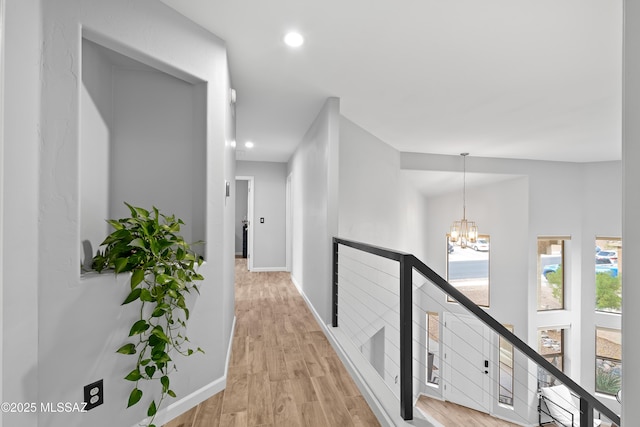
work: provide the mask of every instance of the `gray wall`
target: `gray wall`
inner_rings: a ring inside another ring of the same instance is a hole
[[[331,306],[331,263],[332,237],[338,234],[338,165],[339,99],[329,97],[288,163],[288,172],[291,176],[292,230],[292,279],[309,300],[317,313],[327,324],[330,320]]]
[[[223,193],[224,181],[235,178],[234,149],[224,142],[234,139],[229,102],[229,77],[224,43],[157,1],[94,0],[48,2],[12,0],[6,1],[6,59],[2,180],[2,249],[13,248],[10,252],[2,250],[2,400],[19,402],[81,402],[83,386],[103,377],[105,384],[105,404],[85,414],[3,414],[4,426],[134,426],[146,416],[145,405],[155,392],[147,390],[140,406],[126,411],[126,399],[132,386],[122,379],[131,369],[131,360],[114,352],[125,342],[135,309],[119,305],[128,293],[127,276],[109,274],[85,276],[80,275],[82,219],[81,162],[90,158],[106,167],[94,168],[94,173],[121,172],[118,165],[105,166],[104,150],[81,144],[87,135],[98,135],[102,144],[108,139],[109,117],[102,124],[98,107],[91,110],[93,121],[81,122],[89,93],[81,94],[81,56],[82,44],[80,28],[114,49],[161,67],[163,72],[176,71],[175,77],[209,82],[206,87],[206,152],[204,159],[207,180],[199,180],[205,191],[201,200],[207,215],[205,240],[216,243],[207,247],[207,263],[200,268],[205,279],[199,297],[190,299],[189,338],[207,351],[193,356],[188,360],[175,358],[180,369],[172,380],[172,387],[179,396],[166,415],[176,414],[225,387],[225,362],[233,319],[233,198],[227,207]],[[180,172],[168,186],[167,193],[188,192],[198,187],[190,180],[182,182]],[[98,217],[96,223],[104,221],[105,196],[90,217]],[[137,177],[145,174],[149,159],[139,158]],[[194,103],[204,102],[200,95],[193,96]]]
[[[284,270],[286,266],[286,177],[287,167],[286,163],[266,162],[237,161],[237,176],[254,176],[253,201],[254,199],[253,213],[254,217],[251,221],[250,227],[253,227],[253,271]],[[260,223],[260,218],[264,218],[264,223]]]

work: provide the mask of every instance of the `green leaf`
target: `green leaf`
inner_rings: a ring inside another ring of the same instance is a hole
[[[152,355],[152,360],[159,366],[168,362],[172,360],[166,352],[158,352]]]
[[[151,359],[145,359],[140,362],[141,367],[142,366],[145,366],[149,364],[151,361]]]
[[[134,388],[131,393],[128,400],[128,403],[127,407],[132,407],[130,406],[134,405],[139,402],[143,394],[143,392],[137,388]]]
[[[129,355],[137,353],[136,352],[136,348],[134,344],[130,343],[124,345],[117,350],[117,353],[125,354]]]
[[[169,386],[170,382],[169,377],[165,375],[166,376],[162,376],[160,380],[163,387],[163,393],[165,393],[169,390]]]
[[[173,281],[173,278],[170,276],[166,274],[158,274],[156,277],[156,282],[159,284],[163,285],[172,281]]]
[[[147,415],[151,417],[155,415],[157,411],[155,401],[152,400],[152,401],[149,406],[147,413]]]
[[[145,373],[146,373],[148,377],[152,378],[155,373],[156,369],[156,367],[150,365],[145,367]]]
[[[152,347],[154,347],[162,343],[163,345],[164,343],[161,339],[154,335],[151,335],[149,338],[149,345]]]
[[[191,349],[188,349],[187,351],[187,355],[190,356],[195,352]]]
[[[109,219],[105,221],[110,224],[115,230],[120,230],[124,228],[124,227],[119,221],[113,220],[109,220]]]
[[[144,275],[144,270],[140,269],[135,269],[137,270],[134,270],[130,281],[132,290],[138,286],[144,279],[145,273]]]
[[[114,265],[116,274],[122,272],[126,270],[128,260],[125,258],[119,258],[114,261]]]
[[[202,353],[205,354],[204,350],[203,350],[199,347],[198,346],[197,351]]]
[[[144,244],[144,241],[140,238],[136,238],[129,243],[128,246],[141,248],[146,250],[146,248]]]
[[[174,398],[176,398],[176,395],[174,391],[173,390],[169,390],[168,389],[167,394],[170,396]]]
[[[142,376],[138,369],[136,368],[127,375],[124,379],[128,380],[129,381],[134,381],[134,382],[139,380],[143,377]]]
[[[146,302],[152,302],[155,300],[154,299],[151,293],[148,289],[142,289],[140,295],[140,300]]]
[[[159,307],[154,309],[151,315],[153,317],[159,317],[163,316],[166,312],[166,310],[162,308]]]
[[[134,288],[127,297],[122,304],[123,305],[129,304],[139,298],[141,294],[141,289],[139,288]]]
[[[150,212],[145,209],[137,207],[134,208],[138,215],[139,215],[144,218],[149,218]]]
[[[171,342],[170,341],[166,334],[164,332],[161,326],[157,325],[159,326],[155,326],[151,332],[154,336],[158,337],[161,340],[167,343]]]
[[[149,329],[150,325],[144,320],[137,320],[132,326],[130,330],[129,336],[132,336],[140,334]]]

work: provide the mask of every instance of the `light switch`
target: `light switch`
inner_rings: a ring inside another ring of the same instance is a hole
[[[261,217],[260,219],[260,223],[264,223],[264,217]]]

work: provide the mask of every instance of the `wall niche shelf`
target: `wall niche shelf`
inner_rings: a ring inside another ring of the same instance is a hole
[[[164,214],[174,214],[186,223],[180,232],[188,242],[205,241],[206,195],[206,116],[207,84],[195,78],[184,79],[182,72],[169,73],[151,65],[159,61],[141,61],[83,37],[82,44],[82,83],[80,87],[80,131],[79,154],[80,194],[80,231],[79,252],[84,271],[90,268],[90,258],[86,254],[88,246],[94,253],[110,231],[105,219],[129,216],[129,211],[124,202],[149,209],[156,205]],[[195,246],[194,250],[205,257],[205,246]]]

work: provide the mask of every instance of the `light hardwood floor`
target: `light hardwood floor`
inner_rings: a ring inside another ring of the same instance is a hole
[[[452,403],[431,398],[422,395],[416,403],[416,407],[429,415],[446,427],[474,426],[475,427],[518,427],[518,425],[492,417],[487,414]]]
[[[311,426],[315,427],[356,426],[380,426],[373,413],[332,348],[318,324],[290,279],[288,273],[272,272],[248,273],[245,260],[236,258],[236,324],[226,389],[170,422],[164,427],[228,427],[235,426],[250,427]]]

